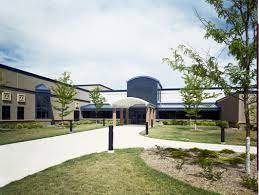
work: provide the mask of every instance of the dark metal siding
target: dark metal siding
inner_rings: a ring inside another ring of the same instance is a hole
[[[158,88],[158,84],[157,81],[147,77],[139,77],[128,81],[127,84],[127,97],[135,97],[140,98],[149,102],[155,105],[157,105]]]

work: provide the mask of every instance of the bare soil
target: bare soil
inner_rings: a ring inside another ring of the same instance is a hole
[[[197,165],[186,163],[183,166],[180,170],[176,168],[181,161],[178,159],[168,158],[170,157],[161,158],[161,156],[155,152],[155,149],[148,150],[144,150],[141,155],[141,158],[151,167],[177,179],[183,181],[192,185],[193,186],[220,193],[220,194],[235,195],[253,195],[258,193],[241,186],[241,180],[242,182],[241,175],[245,174],[244,170],[245,170],[243,165],[237,166],[230,166],[222,168],[223,167],[214,167],[215,170],[220,171],[224,171],[220,180],[215,181],[211,181],[201,176],[199,172],[202,172],[202,168]],[[256,160],[253,160],[251,164],[251,172],[255,177],[257,173],[256,168]]]

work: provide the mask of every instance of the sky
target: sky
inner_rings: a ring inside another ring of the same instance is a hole
[[[201,24],[195,15],[194,9],[197,9],[201,16],[211,19],[215,19],[215,13],[212,7],[203,0],[80,0],[11,0],[0,0],[0,63],[55,79],[59,77],[62,72],[69,71],[75,84],[84,84],[99,83],[115,89],[125,89],[127,80],[135,76],[147,75],[158,79],[164,88],[183,87],[184,83],[179,73],[173,70],[166,64],[162,62],[162,58],[170,56],[170,48],[175,48],[180,44],[190,45],[197,50],[204,53],[210,51],[211,55],[218,55],[223,48],[212,40],[203,39],[205,33]],[[226,62],[226,56],[222,55],[220,61]]]

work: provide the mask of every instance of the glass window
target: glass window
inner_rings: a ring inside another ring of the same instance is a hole
[[[24,119],[24,107],[17,107],[17,119],[19,120]]]
[[[35,96],[36,108],[35,113],[36,111],[36,118],[39,119],[47,119],[52,117],[51,113],[52,113],[50,97],[51,96],[50,91],[45,85],[41,84],[36,87],[36,92]]]
[[[2,120],[10,120],[10,106],[2,106]]]

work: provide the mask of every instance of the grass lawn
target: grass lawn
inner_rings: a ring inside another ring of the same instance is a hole
[[[194,131],[193,127],[188,126],[172,125],[161,125],[157,124],[155,127],[149,130],[149,137],[161,139],[171,140],[182,141],[188,141],[206,143],[220,143],[220,129],[219,127],[211,126],[197,126],[198,130]],[[245,143],[245,131],[243,130],[231,129],[226,129],[225,132],[225,138],[226,144],[240,145],[244,145]],[[251,131],[251,145],[255,146],[256,144],[256,131]],[[145,132],[141,132],[142,136]]]
[[[54,127],[49,127],[32,129],[28,129],[8,130],[1,130],[0,128],[0,145],[18,142],[31,140],[49,137],[60,135],[68,134],[69,132],[69,128],[62,128],[56,127],[52,126]],[[104,127],[103,126],[102,124],[83,124],[76,126],[73,130],[73,132],[77,132],[90,130],[100,128]]]
[[[126,149],[122,150],[115,150],[115,153],[111,154],[107,153],[101,153],[88,155],[75,159],[69,161],[24,178],[24,179],[14,182],[4,187],[0,188],[0,194],[73,194],[138,194],[182,194],[203,195],[216,194],[205,190],[193,187],[168,176],[147,166],[140,156],[142,149]]]

